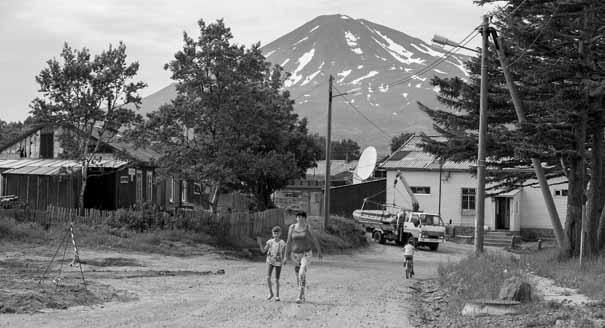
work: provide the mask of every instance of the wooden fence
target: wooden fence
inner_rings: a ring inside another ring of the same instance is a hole
[[[114,227],[125,227],[135,230],[168,230],[179,229],[203,232],[213,235],[221,234],[225,237],[238,238],[262,236],[266,238],[270,235],[272,227],[281,226],[285,230],[285,214],[283,209],[272,209],[261,212],[240,212],[213,214],[206,211],[180,211],[175,214],[150,210],[140,210],[122,209],[115,211],[104,211],[87,208],[83,216],[78,215],[78,209],[49,206],[46,211],[23,209],[0,213],[6,215],[14,217],[20,221],[35,222],[42,225],[65,224],[71,222],[76,224],[97,225],[110,225]]]

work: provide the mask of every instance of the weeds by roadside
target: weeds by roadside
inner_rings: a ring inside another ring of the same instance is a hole
[[[529,254],[521,255],[521,262],[530,270],[538,275],[550,278],[563,287],[579,289],[580,293],[584,294],[593,299],[605,299],[605,286],[602,281],[605,281],[605,255],[584,259],[581,269],[578,258],[560,258],[556,248],[552,248]]]
[[[465,304],[471,300],[496,298],[504,281],[513,276],[523,277],[524,273],[531,272],[551,278],[564,287],[579,288],[581,292],[596,299],[603,299],[605,288],[602,284],[604,276],[605,258],[596,258],[586,261],[583,270],[579,270],[578,259],[559,259],[557,249],[548,249],[516,257],[499,254],[486,253],[478,257],[471,254],[459,262],[440,265],[438,269],[439,279],[416,282],[414,286],[416,312],[415,319],[421,327],[441,327],[446,325],[450,327],[548,327],[564,325],[570,327],[596,327],[605,316],[605,308],[601,302],[584,307],[569,306],[535,299],[521,308],[519,314],[511,316],[490,316],[475,318],[462,316],[461,311]],[[442,296],[434,297],[437,289]],[[431,297],[439,302],[430,301]]]

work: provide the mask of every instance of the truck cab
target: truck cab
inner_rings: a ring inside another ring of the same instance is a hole
[[[417,246],[427,246],[432,250],[437,250],[440,243],[443,243],[445,239],[445,233],[446,231],[444,222],[438,214],[419,212],[405,212],[400,214],[400,222],[402,230],[402,235],[407,235],[408,238],[413,238]]]

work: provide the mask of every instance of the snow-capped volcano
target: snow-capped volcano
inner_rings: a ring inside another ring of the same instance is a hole
[[[346,96],[333,98],[333,139],[350,138],[355,140],[362,146],[372,145],[381,150],[387,150],[391,137],[406,132],[432,131],[432,120],[418,109],[417,100],[429,105],[436,105],[436,91],[430,84],[430,79],[435,75],[443,77],[465,77],[464,63],[469,57],[456,54],[442,61],[446,51],[409,35],[363,19],[356,19],[343,15],[327,15],[318,17],[264,46],[262,50],[268,61],[280,65],[291,74],[285,85],[296,101],[295,110],[299,115],[308,118],[310,130],[325,135],[328,103],[328,78],[330,74],[334,77],[335,95],[341,92],[348,92]],[[168,87],[144,99],[143,112],[155,110],[165,95],[174,94],[174,88]],[[345,103],[346,99],[350,100],[357,110]],[[147,108],[146,102],[156,108]],[[440,65],[433,65],[441,59]]]

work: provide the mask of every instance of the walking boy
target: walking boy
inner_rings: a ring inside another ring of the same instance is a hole
[[[266,300],[270,300],[274,296],[272,288],[271,278],[273,270],[275,270],[275,284],[276,286],[275,301],[280,301],[279,294],[279,281],[282,265],[284,264],[286,243],[280,238],[281,234],[281,229],[278,225],[272,228],[272,238],[267,241],[264,247],[262,246],[261,237],[257,238],[261,252],[266,253],[267,273],[267,283],[269,290],[269,294]]]
[[[414,275],[413,262],[413,256],[415,251],[414,242],[412,237],[410,237],[407,244],[405,245],[403,249],[404,253],[404,264],[406,279],[410,278]]]

